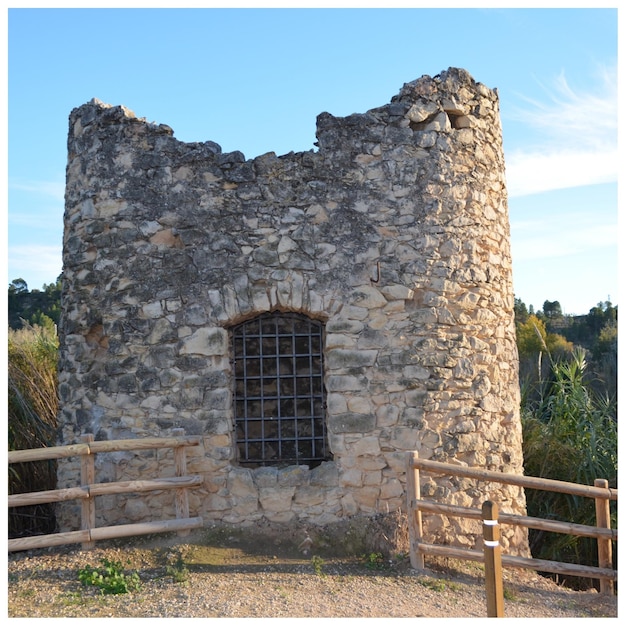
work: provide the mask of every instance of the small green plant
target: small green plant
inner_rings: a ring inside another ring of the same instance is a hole
[[[187,567],[181,554],[177,552],[175,559],[173,563],[166,566],[167,575],[171,576],[174,583],[184,583],[188,581],[189,571]]]
[[[79,570],[78,577],[79,581],[85,586],[95,586],[104,594],[122,594],[140,589],[140,578],[136,572],[125,574],[121,563],[104,558],[101,559],[102,567],[98,569],[93,568],[89,565]]]
[[[438,592],[442,592],[448,589],[454,591],[456,591],[460,589],[459,585],[453,582],[442,579],[428,578],[420,578],[419,583],[423,586]]]
[[[311,563],[316,574],[316,575],[320,576],[324,576],[324,574],[322,570],[322,566],[324,565],[324,560],[320,557],[316,555],[314,555],[311,559]]]
[[[387,565],[382,554],[377,552],[373,552],[364,556],[363,559],[367,568],[376,570],[385,569]]]
[[[84,599],[80,593],[73,592],[63,594],[58,598],[57,602],[62,606],[84,606]]]
[[[423,586],[428,588],[434,591],[443,592],[446,588],[446,582],[440,579],[435,579],[427,578],[425,579],[420,579],[419,583]]]
[[[518,599],[514,592],[509,588],[505,586],[503,588],[503,595],[504,599],[511,601],[517,601]]]

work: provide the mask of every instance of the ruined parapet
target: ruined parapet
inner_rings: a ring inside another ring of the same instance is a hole
[[[100,439],[155,436],[179,427],[203,437],[203,445],[190,462],[190,471],[205,474],[205,487],[192,493],[192,508],[206,519],[234,523],[301,520],[323,524],[354,516],[394,511],[404,505],[406,451],[418,450],[421,457],[514,473],[523,472],[507,202],[497,94],[460,69],[450,69],[433,78],[426,76],[405,85],[389,104],[343,118],[321,113],[317,125],[318,150],[278,156],[271,152],[247,161],[241,152],[223,153],[217,143],[180,143],[168,126],[148,123],[125,108],[92,101],[71,112],[68,147],[60,366],[61,442],[73,443],[81,433],[92,432]],[[325,454],[316,464],[268,463],[259,468],[243,463],[237,440],[233,332],[239,323],[273,311],[297,313],[322,324]],[[501,510],[524,513],[523,491],[505,487],[495,492],[435,476],[423,483],[422,493],[457,504],[479,506],[484,499],[497,497]],[[154,494],[137,501],[113,500],[101,523],[137,522],[164,505]],[[137,463],[123,457],[102,468],[109,478],[138,476],[159,466],[156,455]],[[459,525],[431,527],[428,532],[452,543]],[[60,486],[69,485],[79,469],[70,463],[60,464]],[[69,523],[75,512],[66,505],[59,517]],[[503,538],[525,549],[524,536]]]

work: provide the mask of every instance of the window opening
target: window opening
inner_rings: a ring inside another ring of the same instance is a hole
[[[241,465],[254,467],[272,465],[305,464],[313,467],[330,458],[326,437],[326,405],[323,378],[323,323],[300,314],[275,312],[264,314],[235,326],[232,332],[234,363],[234,405],[236,436],[239,461]]]

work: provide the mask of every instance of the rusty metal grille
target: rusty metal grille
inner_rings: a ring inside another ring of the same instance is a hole
[[[264,314],[234,327],[232,333],[235,383],[234,404],[236,434],[239,463],[245,466],[304,464],[314,467],[329,458],[326,438],[325,397],[323,378],[323,323],[299,314],[277,312]]]

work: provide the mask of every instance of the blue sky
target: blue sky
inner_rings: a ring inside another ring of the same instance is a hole
[[[473,8],[424,8],[406,3],[395,8],[251,8],[121,9],[105,3],[106,9],[20,9],[17,2],[5,17],[8,34],[8,226],[7,282],[23,277],[31,290],[56,280],[62,269],[63,199],[69,112],[94,97],[110,104],[128,106],[137,116],[170,126],[180,141],[216,141],[226,151],[241,150],[248,159],[270,151],[280,154],[314,149],[316,116],[325,110],[339,117],[387,104],[403,85],[425,74],[433,76],[451,66],[466,68],[476,80],[499,91],[509,194],[515,296],[540,310],[545,300],[559,300],[565,313],[582,314],[607,298],[618,305],[617,88],[618,17],[616,8],[591,9]]]

